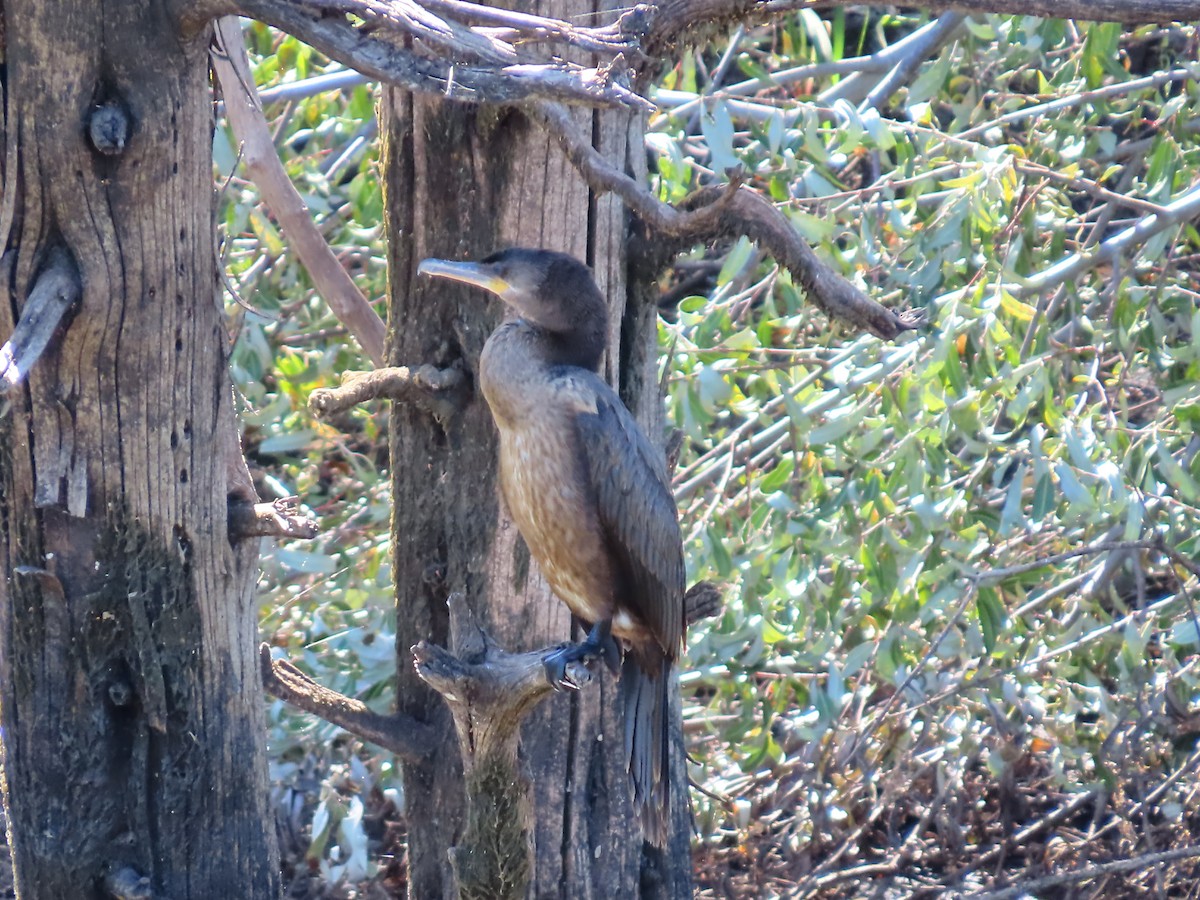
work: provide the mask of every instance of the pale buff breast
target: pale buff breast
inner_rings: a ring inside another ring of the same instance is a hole
[[[535,427],[501,427],[501,458],[502,488],[512,517],[553,591],[564,601],[576,616],[592,624],[613,614],[611,573],[607,554],[588,488],[579,469],[570,422],[566,417],[546,415]]]

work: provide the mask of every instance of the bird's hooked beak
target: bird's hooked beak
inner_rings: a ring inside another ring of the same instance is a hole
[[[488,263],[472,262],[461,262],[431,258],[420,261],[418,273],[452,280],[480,287],[503,298],[512,287],[510,283],[498,275],[494,266]]]

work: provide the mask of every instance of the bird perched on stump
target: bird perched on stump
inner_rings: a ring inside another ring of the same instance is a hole
[[[659,847],[665,845],[669,813],[668,700],[672,668],[682,643],[685,572],[677,513],[664,461],[611,387],[597,373],[606,344],[608,308],[587,267],[567,254],[520,248],[501,251],[477,263],[424,259],[417,271],[481,287],[501,297],[511,313],[485,343],[479,366],[479,382],[500,433],[500,485],[512,517],[553,591],[590,630],[585,642],[558,650],[546,660],[547,678],[558,688],[574,687],[566,672],[570,662],[601,656],[615,672],[620,661],[620,699],[624,715],[624,741],[635,802],[646,838]]]

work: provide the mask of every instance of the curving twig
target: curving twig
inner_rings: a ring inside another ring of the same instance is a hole
[[[537,102],[527,109],[531,116],[557,137],[568,159],[597,193],[614,193],[650,228],[672,238],[700,241],[730,234],[744,234],[756,241],[793,275],[812,302],[830,316],[888,340],[919,326],[922,318],[918,311],[899,314],[880,305],[834,271],[817,256],[782,213],[758,192],[742,186],[736,173],[728,185],[705,188],[692,195],[681,210],[662,202],[628,175],[612,167],[575,128],[565,108],[552,102]]]

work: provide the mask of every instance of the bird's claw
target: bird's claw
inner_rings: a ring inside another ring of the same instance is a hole
[[[591,680],[591,663],[600,658],[614,675],[619,671],[621,657],[620,648],[611,633],[611,625],[607,620],[594,625],[583,642],[576,644],[565,644],[544,658],[543,663],[547,680],[556,690],[578,690],[581,684]]]
[[[581,685],[589,681],[591,677],[588,665],[597,655],[585,644],[567,644],[545,657],[543,663],[546,680],[556,691],[579,690]]]

